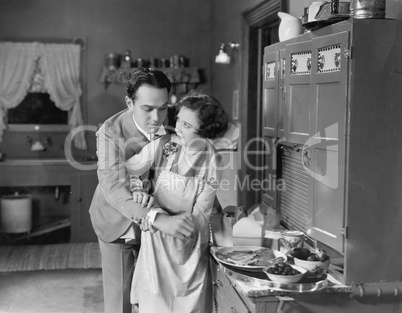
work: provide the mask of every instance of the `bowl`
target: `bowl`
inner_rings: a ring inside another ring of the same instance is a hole
[[[291,265],[281,262],[272,266],[264,268],[263,271],[268,277],[270,280],[275,282],[282,283],[295,283],[300,281],[305,274],[306,274],[307,270],[301,267],[295,265]],[[270,272],[279,266],[282,266],[279,264],[283,264],[283,266],[289,267],[299,272],[299,274],[290,275],[286,275],[276,274]]]
[[[330,258],[325,261],[314,261],[304,260],[294,257],[294,264],[299,267],[301,267],[307,270],[306,275],[306,277],[320,277],[324,275],[327,271],[329,267],[330,262]]]

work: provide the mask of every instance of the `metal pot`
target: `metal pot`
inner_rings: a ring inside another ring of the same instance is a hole
[[[380,19],[385,18],[385,12],[386,0],[351,0],[350,5],[350,14],[352,18],[361,19],[369,18]]]

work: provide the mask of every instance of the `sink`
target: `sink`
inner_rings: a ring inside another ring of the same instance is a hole
[[[56,159],[7,159],[2,162],[3,164],[10,165],[55,165],[66,164],[69,162],[65,159],[58,158],[60,159],[54,158]]]
[[[7,159],[7,158],[1,161],[0,164],[9,165],[25,165],[23,166],[29,165],[33,166],[52,165],[65,165],[69,164],[73,165],[80,164],[84,164],[93,163],[97,161],[95,158],[90,158],[76,157],[76,158],[70,161],[65,158],[54,158],[42,159],[14,158]]]
[[[78,160],[71,160],[71,162],[65,158],[46,158],[42,159],[16,158],[11,158],[0,161],[0,186],[8,187],[19,186],[66,186],[71,185],[73,180],[79,175],[86,173],[88,171],[96,171],[97,167],[96,161],[90,161],[80,157]]]

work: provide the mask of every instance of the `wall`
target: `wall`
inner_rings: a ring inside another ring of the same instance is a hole
[[[211,54],[214,58],[218,53],[221,42],[227,44],[232,41],[241,42],[242,16],[243,11],[251,7],[261,1],[255,0],[212,0],[212,19],[213,31],[211,43]],[[212,75],[211,79],[212,87],[212,94],[223,103],[229,114],[232,116],[232,109],[233,93],[236,89],[240,89],[240,68],[241,56],[237,50],[231,51],[227,47],[227,51],[232,57],[231,64],[226,65],[213,63],[211,70]]]
[[[240,55],[236,52],[231,65],[219,65],[214,63],[214,57],[218,53],[220,42],[241,41],[241,13],[262,0],[151,0],[118,0],[65,0],[61,1],[45,0],[0,0],[0,38],[15,39],[37,39],[85,37],[88,41],[83,62],[85,69],[84,89],[86,94],[83,111],[88,124],[97,126],[107,118],[125,107],[124,100],[125,89],[123,85],[111,85],[106,89],[97,82],[106,52],[122,53],[129,48],[133,58],[144,57],[166,58],[174,54],[180,54],[189,57],[192,66],[205,69],[206,83],[200,86],[201,90],[214,94],[224,105],[228,112],[232,115],[232,105],[233,91],[238,89]],[[288,0],[289,12],[296,16],[302,16],[304,6],[310,5],[314,0]],[[402,0],[387,0],[387,17],[393,18],[402,16]],[[90,150],[94,151],[94,139],[89,137]]]
[[[146,59],[150,57],[165,58],[175,54],[184,55],[190,59],[190,65],[203,69],[208,80],[199,87],[206,92],[210,92],[211,62],[211,0],[205,0],[151,0],[84,0],[65,0],[61,1],[47,0],[0,0],[0,38],[13,39],[61,39],[77,37],[86,37],[87,43],[83,64],[85,68],[85,74],[84,89],[86,93],[86,98],[83,104],[85,117],[88,124],[97,126],[113,114],[125,108],[124,98],[125,94],[125,85],[110,85],[106,90],[103,85],[98,83],[99,74],[104,63],[105,54],[110,52],[123,53],[129,48],[134,59],[141,57]],[[92,133],[89,140],[90,151],[95,151],[95,141]]]
[[[212,75],[211,80],[212,85],[211,88],[212,94],[216,96],[223,104],[232,117],[233,115],[233,91],[240,89],[239,83],[241,79],[240,74],[240,62],[247,62],[247,60],[242,60],[239,51],[226,49],[228,53],[232,56],[231,64],[227,65],[219,64],[214,64],[214,58],[218,53],[221,42],[227,44],[232,41],[242,42],[242,12],[252,7],[263,0],[212,0],[212,22],[213,28],[211,44],[211,54],[213,57],[211,71]],[[314,0],[288,0],[288,7],[290,12],[296,16],[302,15],[305,1],[309,1],[313,2]]]

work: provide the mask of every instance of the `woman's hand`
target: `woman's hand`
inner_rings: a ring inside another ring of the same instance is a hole
[[[189,212],[184,214],[181,214],[173,216],[170,216],[166,214],[158,214],[155,219],[153,226],[161,231],[166,234],[174,237],[180,239],[185,239],[190,237],[196,233],[196,228],[192,220],[192,216]]]
[[[132,193],[133,197],[133,201],[142,205],[142,207],[146,207],[149,209],[151,208],[154,203],[154,197],[145,192],[141,191],[135,191]]]

